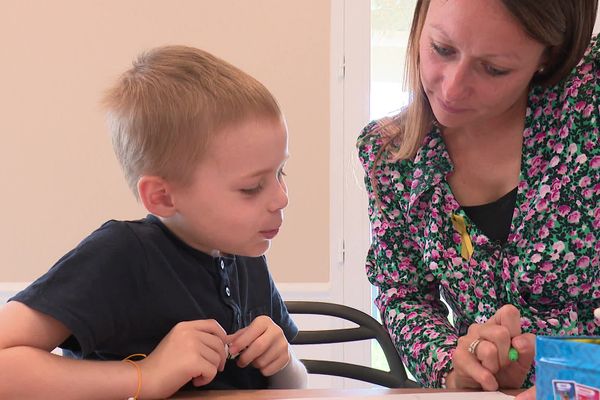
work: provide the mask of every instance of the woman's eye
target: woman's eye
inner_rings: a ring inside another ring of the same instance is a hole
[[[500,69],[489,65],[485,65],[484,67],[487,74],[488,74],[491,76],[502,76],[507,74],[510,72],[507,70]]]
[[[443,57],[447,57],[452,55],[454,53],[452,49],[442,46],[432,42],[431,45],[432,49],[439,55]]]

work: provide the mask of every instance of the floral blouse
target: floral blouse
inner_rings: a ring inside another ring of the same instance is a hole
[[[539,335],[600,335],[600,319],[594,319],[593,309],[600,306],[599,230],[600,226],[600,149],[598,145],[600,80],[600,45],[595,38],[582,61],[561,84],[550,88],[532,87],[528,100],[523,141],[520,179],[510,232],[505,245],[492,241],[471,221],[454,197],[446,179],[453,167],[439,129],[434,127],[428,134],[414,160],[387,162],[385,156],[373,167],[382,143],[382,127],[386,121],[374,121],[365,128],[358,140],[359,156],[367,173],[365,181],[369,197],[369,212],[372,230],[372,244],[367,256],[366,267],[368,279],[380,289],[376,302],[384,323],[401,354],[404,362],[420,384],[429,387],[440,387],[444,376],[452,367],[452,356],[458,337],[464,335],[470,324],[485,322],[504,304],[513,304],[520,310],[522,330]],[[461,236],[450,219],[453,215],[463,217],[474,250],[470,258],[461,256]],[[453,311],[453,323],[449,322],[447,308],[440,295]],[[533,372],[524,386],[534,384]],[[370,180],[377,183],[377,197]]]

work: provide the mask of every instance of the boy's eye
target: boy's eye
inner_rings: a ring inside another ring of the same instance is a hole
[[[284,171],[282,167],[278,172],[278,179],[280,179],[282,177],[287,176],[287,175]]]
[[[443,57],[447,57],[450,56],[454,53],[452,49],[437,44],[433,42],[431,44],[432,49],[439,55]]]
[[[259,193],[262,189],[262,185],[257,185],[256,187],[244,189],[240,189],[241,192],[247,195],[253,195]]]

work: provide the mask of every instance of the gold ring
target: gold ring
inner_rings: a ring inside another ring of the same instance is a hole
[[[480,344],[481,340],[480,338],[476,338],[468,347],[468,352],[475,355],[477,346]]]

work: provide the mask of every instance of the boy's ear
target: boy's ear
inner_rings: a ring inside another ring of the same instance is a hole
[[[138,182],[137,188],[139,197],[144,207],[152,214],[162,217],[170,217],[176,212],[170,191],[170,186],[163,178],[156,176],[142,176]]]

